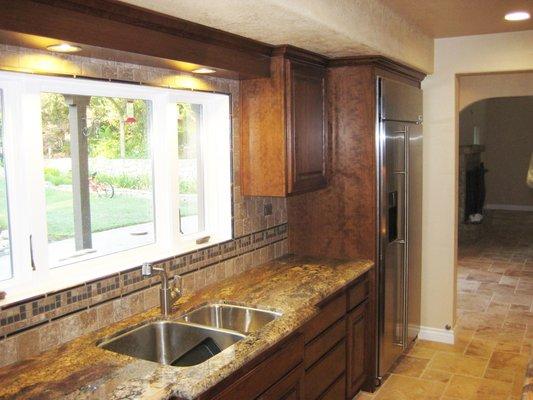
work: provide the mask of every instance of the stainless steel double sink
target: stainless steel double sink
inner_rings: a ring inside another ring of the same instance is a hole
[[[217,303],[202,306],[174,320],[153,321],[117,334],[96,344],[101,348],[125,355],[163,364],[184,367],[195,365],[203,362],[279,317],[282,313],[249,307]]]

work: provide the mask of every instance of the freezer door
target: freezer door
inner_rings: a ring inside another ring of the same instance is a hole
[[[381,155],[382,163],[380,185],[380,236],[379,243],[380,247],[379,278],[380,291],[379,346],[380,359],[379,364],[379,374],[384,375],[403,351],[405,342],[406,294],[405,280],[406,232],[406,140],[407,128],[404,123],[394,122],[382,122],[380,126],[381,138]]]
[[[380,112],[380,118],[384,120],[413,122],[420,122],[422,118],[422,90],[413,86],[391,80],[380,78],[380,86],[381,94],[380,99],[381,103]]]
[[[407,222],[407,278],[407,320],[406,333],[407,345],[417,337],[420,329],[421,299],[422,239],[422,163],[422,143],[423,139],[422,132],[422,125],[416,124],[408,124],[408,140],[407,163],[408,167],[407,182],[408,191],[407,210],[408,219]]]

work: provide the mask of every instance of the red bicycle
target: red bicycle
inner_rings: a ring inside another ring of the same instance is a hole
[[[89,182],[89,189],[94,192],[100,197],[110,198],[114,197],[114,189],[113,185],[107,182],[99,182],[95,179],[98,172],[95,172],[90,175]]]

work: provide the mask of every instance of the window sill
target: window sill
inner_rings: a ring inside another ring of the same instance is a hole
[[[0,286],[0,290],[6,291],[6,297],[0,301],[0,307],[5,307],[11,304],[50,293],[63,290],[75,286],[82,285],[87,282],[100,279],[133,268],[140,267],[144,262],[155,263],[218,244],[231,239],[231,237],[220,237],[212,236],[208,243],[196,244],[193,240],[189,243],[180,245],[172,250],[158,248],[153,245],[145,246],[142,251],[138,248],[78,263],[51,269],[47,277],[43,279],[36,276],[30,281],[11,286],[7,282],[5,289]],[[35,280],[40,280],[39,284],[35,284]]]

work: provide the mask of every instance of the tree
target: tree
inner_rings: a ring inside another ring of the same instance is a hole
[[[89,157],[104,157],[113,159],[120,158],[149,158],[147,127],[148,105],[144,100],[133,100],[136,122],[131,124],[124,124],[127,100],[122,98],[116,98],[92,96],[87,111],[87,132],[89,144]],[[43,140],[44,153],[49,158],[70,156],[70,147],[68,111],[68,107],[62,94],[50,93],[43,93],[41,97],[41,109]]]

